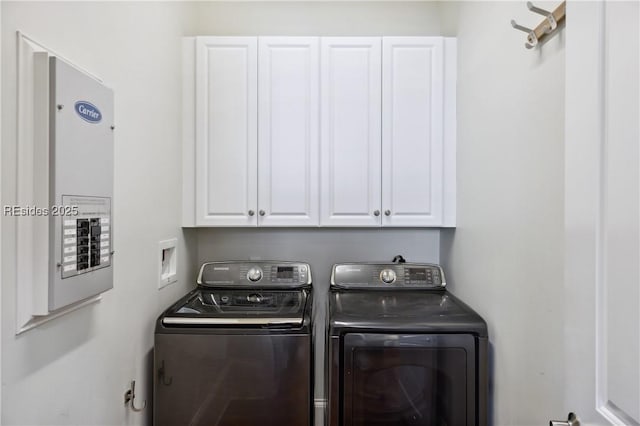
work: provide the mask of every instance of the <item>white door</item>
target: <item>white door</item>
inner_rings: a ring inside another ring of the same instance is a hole
[[[380,226],[381,220],[381,37],[326,37],[321,42],[321,226]]]
[[[565,221],[566,345],[564,349],[566,362],[565,401],[566,410],[575,412],[583,425],[640,425],[640,222],[639,93],[640,10],[638,2],[592,2],[570,1],[567,5],[566,50],[566,82]],[[555,356],[552,347],[548,356]]]
[[[315,37],[259,37],[258,100],[258,225],[263,226],[314,226],[319,225],[319,39]]]
[[[195,146],[196,170],[196,226],[237,226],[256,225],[257,185],[257,37],[196,37],[196,142]]]
[[[444,39],[440,37],[383,37],[382,142],[382,209],[384,213],[382,222],[383,226],[440,226],[443,222],[443,179],[444,75]]]

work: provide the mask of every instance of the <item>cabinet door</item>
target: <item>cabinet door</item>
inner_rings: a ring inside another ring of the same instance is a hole
[[[382,208],[384,212],[383,226],[440,226],[443,219],[443,114],[444,105],[443,92],[443,37],[384,37],[383,41],[382,110]]]
[[[319,222],[319,43],[318,37],[260,37],[259,41],[258,108],[258,222],[260,226],[317,226]]]
[[[329,37],[322,39],[321,54],[321,162],[321,224],[325,226],[380,226],[381,179],[381,37]]]
[[[196,225],[235,226],[256,225],[257,183],[257,37],[197,37],[196,42],[196,145],[195,149],[196,173]]]

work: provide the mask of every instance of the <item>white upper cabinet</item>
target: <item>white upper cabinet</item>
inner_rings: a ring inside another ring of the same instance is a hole
[[[381,37],[322,37],[321,68],[321,162],[322,166],[321,191],[321,224],[325,226],[379,226],[381,222],[381,67]]]
[[[319,39],[315,37],[259,37],[258,98],[258,225],[263,226],[318,226],[319,220]]]
[[[257,37],[197,37],[195,43],[195,163],[196,168],[195,183],[195,226],[244,226],[257,224]]]
[[[456,157],[456,39],[437,37],[196,37],[185,39],[184,64],[183,226],[232,226],[455,227]]]
[[[321,69],[321,147],[322,159],[321,224],[331,226],[394,226],[415,227],[455,226],[455,40],[438,37],[343,37],[322,39]]]
[[[382,104],[382,192],[383,226],[439,226],[443,225],[444,119],[444,42],[442,37],[383,37]]]

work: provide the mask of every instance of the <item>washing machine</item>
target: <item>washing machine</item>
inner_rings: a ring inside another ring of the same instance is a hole
[[[301,262],[210,262],[202,265],[197,281],[197,287],[162,313],[156,323],[154,357],[154,396],[153,425],[161,426],[303,426],[312,424],[313,360],[312,327],[312,279],[309,265]]]
[[[387,264],[373,263],[345,263],[334,265],[332,270],[327,321],[327,357],[326,376],[327,404],[326,423],[330,426],[406,426],[485,426],[487,422],[487,363],[488,335],[486,322],[467,305],[447,291],[444,272],[439,265],[418,263]]]

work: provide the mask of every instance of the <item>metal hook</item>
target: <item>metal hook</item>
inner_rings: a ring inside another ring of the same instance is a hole
[[[547,20],[549,27],[545,29],[545,33],[549,33],[557,28],[557,22],[552,12],[547,11],[538,7],[534,6],[530,0],[526,4],[528,9],[533,12],[544,16]]]
[[[172,384],[172,377],[171,377],[167,380],[165,379],[166,377],[165,369],[164,364],[164,359],[161,363],[160,367],[158,370],[158,378],[160,382],[161,383],[166,386],[168,386]]]
[[[512,19],[511,24],[513,28],[527,33],[527,43],[525,43],[525,48],[530,49],[534,47],[538,44],[538,39],[536,35],[535,34],[534,30],[531,29],[520,25],[516,23],[516,21]]]
[[[131,382],[131,388],[126,391],[124,395],[124,402],[125,406],[129,405],[133,411],[138,412],[140,412],[145,409],[147,404],[146,399],[143,403],[141,408],[136,408],[135,405],[135,380]]]

